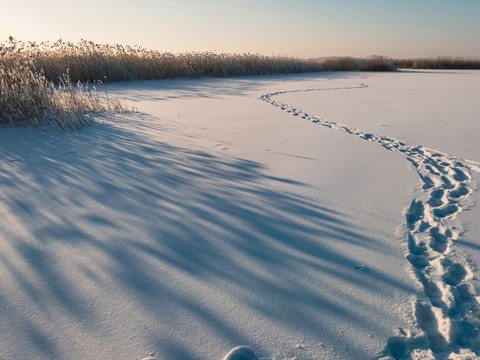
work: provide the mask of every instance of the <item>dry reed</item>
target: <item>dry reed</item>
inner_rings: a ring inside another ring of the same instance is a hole
[[[451,69],[455,70],[464,69],[480,69],[480,57],[447,57],[442,57],[417,58],[409,59],[394,59],[395,64],[398,68],[413,69]]]
[[[118,45],[105,45],[83,40],[77,44],[59,40],[54,43],[43,42],[39,44],[33,42],[21,43],[22,53],[31,59],[36,69],[40,69],[48,80],[59,83],[68,69],[72,82],[78,82],[140,80],[183,78],[216,77],[250,75],[261,75],[345,70],[356,71],[376,71],[395,70],[392,60],[384,57],[377,56],[365,59],[345,58],[334,58],[302,59],[286,56],[267,56],[249,53],[237,54],[198,52],[176,54],[137,47]]]
[[[0,124],[37,126],[47,124],[53,124],[63,129],[72,128],[80,128],[93,122],[92,112],[115,111],[124,111],[126,107],[116,98],[107,98],[97,93],[95,87],[88,84],[73,83],[68,69],[58,78],[58,84],[56,85],[46,77],[43,69],[38,67],[32,54],[25,48],[25,44],[16,41],[11,37],[6,45],[0,44]]]
[[[124,111],[125,108],[117,98],[106,98],[96,92],[95,83],[115,81],[235,76],[248,75],[262,75],[328,71],[394,71],[399,68],[422,69],[480,69],[480,58],[443,57],[408,59],[393,59],[381,56],[373,56],[368,58],[338,57],[303,59],[286,56],[267,56],[249,53],[237,54],[198,52],[175,54],[150,50],[138,46],[104,45],[84,40],[77,44],[60,40],[53,43],[18,42],[11,37],[6,44],[0,44],[0,124],[31,124],[54,123],[63,128],[80,127],[92,122],[91,112],[112,111]]]
[[[19,42],[10,37],[6,45],[0,43],[0,124],[31,124],[54,123],[63,128],[80,127],[92,122],[91,112],[112,110],[121,111],[125,109],[118,99],[105,99],[96,92],[95,83],[113,81],[188,78],[281,74],[326,71],[393,71],[397,69],[392,59],[379,56],[362,59],[347,57],[302,59],[286,56],[268,56],[247,53],[239,54],[217,54],[209,52],[199,52],[175,54],[136,47],[117,45],[105,45],[83,40],[77,44],[60,40],[54,43]]]

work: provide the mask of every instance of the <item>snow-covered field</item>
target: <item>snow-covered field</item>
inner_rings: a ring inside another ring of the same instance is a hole
[[[123,96],[140,112],[99,117],[96,126],[77,131],[0,128],[0,359],[220,359],[235,345],[250,345],[263,359],[300,359],[449,358],[475,359],[479,353],[480,309],[475,293],[480,293],[477,267],[480,263],[480,197],[476,187],[480,180],[480,72],[473,72],[325,73],[269,77],[133,82],[110,84],[107,89]]]

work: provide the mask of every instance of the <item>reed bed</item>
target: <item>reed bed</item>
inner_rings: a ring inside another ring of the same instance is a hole
[[[303,59],[286,56],[267,56],[249,53],[237,54],[198,52],[176,54],[151,50],[136,46],[110,45],[97,44],[93,42],[84,40],[76,44],[59,40],[54,43],[43,42],[38,44],[33,42],[23,43],[17,42],[17,48],[21,49],[22,55],[30,59],[35,69],[40,70],[49,81],[59,83],[68,69],[71,81],[90,82],[99,81],[106,82],[115,81],[211,77],[239,76],[244,75],[261,75],[343,70],[360,71],[374,71],[395,70],[393,60],[378,56],[365,59],[345,58],[329,58]]]
[[[91,112],[112,111],[126,111],[125,107],[118,99],[105,97],[96,91],[95,84],[114,81],[234,76],[251,75],[262,75],[330,71],[395,71],[399,68],[418,69],[480,69],[480,58],[438,57],[432,58],[396,59],[380,56],[364,58],[342,57],[331,57],[304,59],[286,56],[267,56],[249,53],[237,54],[198,52],[176,54],[147,49],[135,46],[105,45],[83,40],[76,44],[59,40],[54,43],[44,42],[40,43],[15,41],[11,36],[5,44],[0,44],[0,124],[31,124],[54,123],[63,128],[80,127],[92,123]]]
[[[395,64],[398,68],[411,69],[450,69],[454,70],[467,69],[480,69],[480,57],[442,57],[415,58],[411,59],[394,59]]]
[[[76,44],[59,40],[54,43],[20,42],[10,38],[6,44],[0,44],[0,123],[16,124],[26,122],[33,124],[39,124],[46,121],[56,123],[63,128],[79,127],[92,122],[90,112],[103,111],[124,111],[125,107],[115,98],[107,99],[96,92],[95,83],[117,81],[258,75],[329,71],[395,71],[399,68],[412,69],[480,69],[480,58],[448,57],[415,58],[411,59],[396,59],[380,56],[364,58],[342,57],[331,57],[304,59],[287,56],[267,56],[249,53],[237,54],[198,52],[176,54],[147,49],[135,46],[105,45],[83,40]]]
[[[93,122],[92,112],[117,111],[126,111],[127,109],[117,97],[110,97],[106,94],[100,94],[96,91],[95,84],[84,84],[80,82],[74,83],[67,68],[58,78],[56,84],[46,77],[44,70],[37,64],[33,55],[25,48],[25,44],[16,41],[10,37],[8,44],[0,44],[0,124],[40,126],[41,125],[52,124],[63,129],[72,128],[80,128]]]
[[[91,112],[109,111],[124,111],[125,108],[118,99],[101,96],[96,92],[95,84],[114,81],[236,76],[247,75],[261,75],[329,71],[383,71],[396,69],[392,59],[377,56],[365,59],[347,58],[332,58],[302,59],[285,56],[267,56],[249,53],[237,54],[198,52],[176,54],[156,51],[134,46],[105,45],[83,40],[76,44],[59,40],[54,43],[19,42],[10,37],[6,44],[0,44],[0,124],[22,124],[39,125],[45,123],[53,123],[63,128],[79,128],[92,122]]]
[[[396,71],[397,69],[394,63],[393,59],[386,57],[377,55],[366,58],[342,57],[326,57],[315,59],[320,65],[323,71]]]

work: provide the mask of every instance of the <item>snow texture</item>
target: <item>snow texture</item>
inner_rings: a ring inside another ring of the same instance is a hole
[[[408,144],[390,137],[376,135],[335,123],[304,112],[288,104],[275,101],[274,96],[288,92],[278,92],[263,95],[261,99],[280,109],[300,118],[337,130],[341,130],[367,141],[376,142],[388,150],[403,152],[416,169],[423,184],[424,193],[412,202],[406,213],[406,224],[408,228],[408,251],[407,258],[411,265],[418,281],[422,284],[425,294],[416,301],[414,314],[416,322],[423,331],[421,336],[416,337],[407,332],[388,339],[387,351],[396,359],[410,358],[413,351],[420,348],[427,348],[438,358],[448,358],[453,352],[470,351],[480,355],[480,305],[477,299],[475,289],[469,280],[473,278],[472,272],[464,259],[450,255],[453,243],[460,235],[458,230],[447,221],[457,216],[472,189],[470,171],[480,172],[479,162],[453,157],[441,152],[420,146]],[[366,84],[360,84],[356,87],[300,90],[305,91],[345,90],[366,88]]]
[[[4,127],[0,129],[0,352],[4,358],[61,359],[218,359],[236,355],[264,359],[474,359],[480,357],[479,336],[478,264],[480,259],[478,193],[480,150],[479,138],[479,73],[474,71],[428,72],[348,73],[214,79],[130,82],[107,85],[138,108],[139,113],[98,117],[96,126],[78,131],[40,130]]]

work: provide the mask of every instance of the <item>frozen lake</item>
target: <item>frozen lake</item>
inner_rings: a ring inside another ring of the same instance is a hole
[[[6,358],[71,359],[221,359],[233,346],[248,345],[264,359],[307,359],[440,358],[465,359],[479,354],[478,267],[480,260],[478,165],[480,158],[480,72],[472,72],[324,73],[283,76],[111,83],[107,90],[124,96],[139,112],[101,116],[94,126],[79,131],[39,130],[15,128],[0,128],[0,268],[0,353]]]

